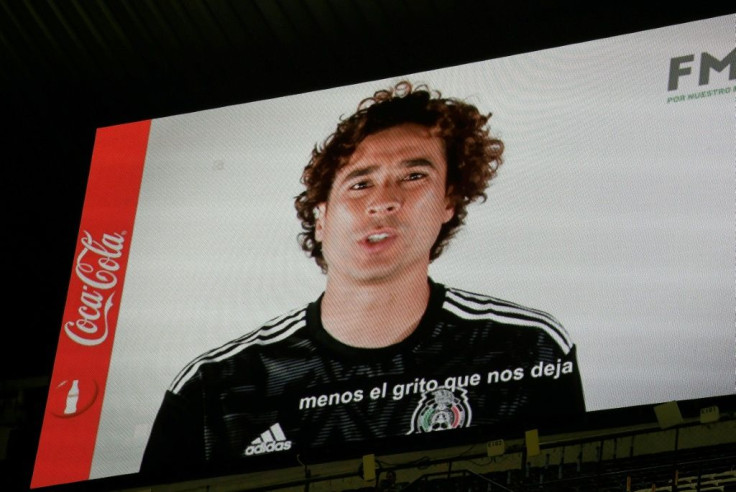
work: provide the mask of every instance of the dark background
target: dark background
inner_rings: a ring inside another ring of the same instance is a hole
[[[640,5],[635,8],[616,3],[547,2],[545,6],[532,3],[459,0],[278,0],[144,1],[82,0],[18,1],[0,0],[0,105],[3,173],[2,184],[3,235],[2,274],[4,285],[0,355],[0,396],[7,398],[23,388],[24,399],[4,469],[5,479],[13,473],[15,487],[26,488],[30,475],[70,277],[95,132],[98,127],[182,113],[511,55],[729,14],[736,10],[726,2],[699,2],[681,6]]]

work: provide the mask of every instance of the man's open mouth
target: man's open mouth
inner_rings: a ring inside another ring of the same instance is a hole
[[[390,235],[387,233],[374,233],[376,234],[372,234],[367,237],[367,241],[370,243],[376,243],[381,241],[387,238]]]

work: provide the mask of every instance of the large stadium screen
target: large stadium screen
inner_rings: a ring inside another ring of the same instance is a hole
[[[223,467],[243,472],[339,456],[358,456],[391,446],[392,450],[481,441],[535,426],[558,424],[571,431],[590,412],[734,394],[734,187],[736,60],[731,15],[573,45],[312,92],[102,128],[97,131],[84,208],[32,484],[37,487],[137,474],[142,466],[163,473],[168,469],[207,470]],[[377,102],[351,120],[361,100],[399,85],[394,102]],[[440,254],[434,254],[437,236],[454,230]],[[481,168],[497,171],[487,185]],[[490,113],[486,126],[467,129]],[[311,178],[301,182],[311,158]],[[342,120],[344,129],[328,141]]]

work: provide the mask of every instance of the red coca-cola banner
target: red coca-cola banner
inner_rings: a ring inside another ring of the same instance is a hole
[[[34,488],[89,479],[92,461],[128,259],[151,121],[144,121],[99,129],[96,136],[80,229],[57,352],[31,486]]]

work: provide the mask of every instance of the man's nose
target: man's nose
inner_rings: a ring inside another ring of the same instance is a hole
[[[388,184],[383,184],[375,187],[368,206],[367,211],[369,215],[382,215],[394,213],[400,209],[402,201],[399,191],[395,186]]]

